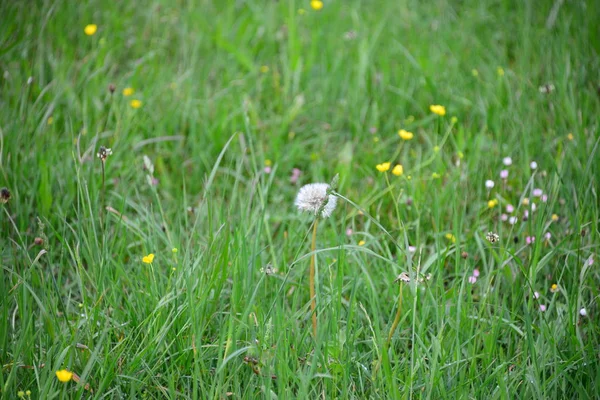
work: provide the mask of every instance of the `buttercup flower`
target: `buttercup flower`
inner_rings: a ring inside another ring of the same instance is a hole
[[[431,112],[440,116],[444,116],[446,114],[446,110],[444,106],[440,105],[430,105],[430,110]]]
[[[572,133],[569,133],[567,136],[568,140],[572,141],[573,139],[574,141],[574,137]]]
[[[498,200],[496,199],[491,199],[493,200],[489,200],[487,204],[490,209],[495,207],[498,203]]]
[[[551,219],[551,220],[555,222],[558,221],[559,218],[557,214],[552,214]]]
[[[148,255],[143,257],[142,260],[143,262],[147,264],[151,264],[153,262],[155,255],[152,253],[151,253]]]
[[[389,162],[383,162],[385,163],[378,164],[376,165],[376,169],[380,172],[384,172],[388,171],[391,165],[391,163]]]
[[[321,10],[323,7],[323,2],[319,0],[312,0],[310,4],[313,9],[317,11]]]
[[[415,135],[411,132],[402,129],[398,131],[398,135],[404,140],[411,140],[414,136]]]
[[[67,382],[71,380],[73,376],[73,373],[65,369],[57,371],[56,370],[56,375],[59,381],[63,382]]]
[[[446,239],[450,240],[453,243],[457,242],[456,241],[456,237],[452,234],[450,233],[448,233],[445,235]]]
[[[88,24],[84,29],[84,33],[89,36],[90,36],[94,35],[97,31],[97,25],[93,24]]]
[[[395,176],[399,176],[403,175],[403,166],[399,164],[398,164],[393,168],[392,172]]]
[[[365,240],[361,240],[358,242],[358,246],[362,246],[366,243]]]
[[[558,286],[555,282],[553,285],[552,283],[550,290],[552,293],[556,293],[558,290]]]
[[[124,94],[123,95],[127,97],[127,96],[131,96],[135,92],[133,88],[129,87],[125,88],[122,93]]]
[[[136,99],[132,100],[131,100],[130,104],[132,108],[137,109],[141,107],[142,106],[142,102],[140,100]]]
[[[306,211],[316,215],[320,211],[323,218],[329,217],[335,209],[337,204],[337,197],[327,193],[330,186],[325,183],[313,183],[302,186],[300,189],[294,203],[300,211]]]

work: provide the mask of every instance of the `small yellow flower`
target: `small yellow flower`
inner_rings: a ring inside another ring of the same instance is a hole
[[[272,166],[272,161],[270,159],[266,159],[264,163],[266,167]]]
[[[433,174],[432,172],[432,177],[433,179],[437,179],[441,178],[441,175],[439,173],[435,172]]]
[[[376,169],[380,172],[385,172],[389,170],[390,169],[391,163],[389,162],[386,162],[376,165]]]
[[[133,88],[129,87],[128,87],[124,89],[123,90],[123,95],[126,96],[126,97],[131,95],[135,92]]]
[[[395,176],[399,176],[403,175],[403,166],[399,164],[398,164],[393,168],[392,172]]]
[[[137,99],[132,99],[130,103],[131,107],[135,109],[139,109],[142,105],[142,103],[141,101]]]
[[[73,376],[73,373],[65,369],[57,371],[56,370],[56,375],[59,381],[63,382],[67,382],[71,380]]]
[[[177,248],[173,248],[172,251],[172,253],[177,253],[178,251],[178,249]]]
[[[449,233],[448,233],[445,235],[446,239],[450,240],[452,243],[456,243],[456,238],[453,234]]]
[[[143,262],[147,264],[151,264],[153,262],[155,255],[152,253],[151,253],[148,255],[143,257],[142,260]]]
[[[557,214],[552,214],[551,218],[554,222],[558,221],[559,218]]]
[[[498,200],[496,199],[491,199],[493,200],[489,200],[487,204],[488,204],[488,208],[494,208],[497,204],[498,206]]]
[[[265,73],[269,72],[269,67],[266,65],[264,65],[260,67],[260,72],[264,74]]]
[[[446,114],[446,110],[444,106],[440,105],[430,105],[430,110],[431,112],[440,116],[444,116]]]
[[[456,124],[458,122],[458,118],[456,116],[452,116],[454,117],[451,117],[451,122],[452,124]]]
[[[505,73],[504,69],[500,66],[497,67],[497,72],[498,76],[503,77]]]
[[[323,2],[319,0],[312,0],[310,4],[313,9],[317,11],[321,10],[323,7]]]
[[[552,283],[550,290],[552,293],[556,293],[558,290],[558,286],[555,282],[553,285]]]
[[[53,118],[51,115],[47,120],[47,125],[52,125],[53,123]]]
[[[570,132],[567,136],[568,140],[572,141],[573,139],[574,141],[574,135],[571,133]]]
[[[95,24],[89,24],[85,26],[84,31],[86,35],[90,36],[94,35],[97,31],[97,25]]]
[[[358,246],[363,246],[366,242],[363,240],[361,240],[358,242]]]
[[[402,129],[398,131],[398,135],[399,135],[401,139],[405,140],[405,141],[413,139],[414,135],[412,132],[407,131],[403,129]]]
[[[529,198],[523,198],[522,203],[524,206],[528,206],[530,202],[529,203]]]
[[[473,77],[477,77],[479,74],[477,69],[472,69],[471,73]]]

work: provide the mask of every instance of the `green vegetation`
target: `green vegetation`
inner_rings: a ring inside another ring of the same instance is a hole
[[[217,399],[418,398],[431,399],[600,398],[599,329],[600,38],[598,1],[387,1],[331,0],[315,11],[309,1],[37,1],[0,2],[0,186],[8,188],[0,208],[0,398],[186,398]],[[300,186],[314,182],[331,182],[339,173],[337,207],[329,218],[319,220],[315,252],[311,251],[314,218],[293,206]],[[314,254],[318,332],[314,338],[309,290],[309,262]]]

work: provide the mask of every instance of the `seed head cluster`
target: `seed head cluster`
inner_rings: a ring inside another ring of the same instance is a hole
[[[300,211],[305,211],[310,213],[316,215],[320,212],[322,217],[325,218],[329,217],[335,209],[337,204],[337,199],[334,195],[328,194],[329,185],[325,183],[312,183],[304,186],[300,189],[294,203]]]

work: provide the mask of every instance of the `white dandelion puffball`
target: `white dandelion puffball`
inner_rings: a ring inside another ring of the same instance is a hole
[[[322,208],[321,216],[325,218],[329,217],[335,209],[337,204],[337,198],[333,195],[327,195],[327,190],[329,189],[329,185],[325,183],[313,183],[302,186],[300,189],[294,203],[300,211],[306,211],[316,215]]]

